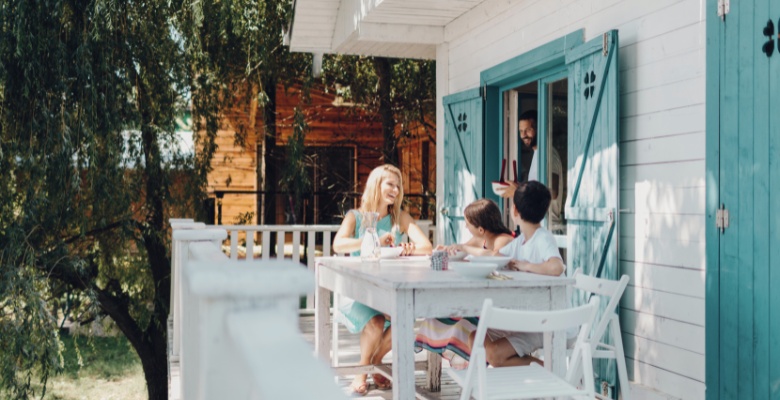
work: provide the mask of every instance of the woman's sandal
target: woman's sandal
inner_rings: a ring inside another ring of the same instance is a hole
[[[361,382],[353,381],[350,385],[350,390],[351,388],[352,392],[361,396],[365,396],[368,392],[368,384],[366,380],[364,380]]]
[[[468,368],[469,362],[457,354],[450,350],[446,350],[442,353],[442,357],[450,362],[450,367],[456,370],[462,370]]]
[[[373,374],[372,376],[375,384],[379,390],[388,390],[392,388],[392,381],[386,378],[384,375],[380,374]]]

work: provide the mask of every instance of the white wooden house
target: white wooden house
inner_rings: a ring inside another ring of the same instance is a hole
[[[461,239],[461,208],[478,197],[493,197],[490,181],[498,180],[503,158],[527,165],[531,154],[518,143],[517,126],[521,112],[537,109],[539,179],[551,186],[549,177],[556,151],[565,167],[560,205],[563,227],[555,227],[566,237],[568,265],[606,276],[630,275],[631,282],[621,304],[620,315],[634,397],[639,399],[770,398],[780,395],[780,296],[770,293],[770,286],[780,282],[779,214],[770,211],[780,192],[780,113],[776,109],[780,101],[779,1],[763,0],[653,0],[296,0],[289,44],[292,51],[435,59],[437,66],[437,149],[437,195],[439,236],[448,242]],[[608,368],[601,368],[605,380],[612,382]]]

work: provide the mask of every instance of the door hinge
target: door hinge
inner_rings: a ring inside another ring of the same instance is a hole
[[[730,0],[718,0],[717,6],[718,8],[717,13],[720,18],[725,21],[725,16],[729,13],[730,9]]]
[[[725,229],[729,227],[729,213],[728,209],[726,209],[724,204],[721,204],[720,208],[716,212],[715,220],[716,226],[723,234]]]

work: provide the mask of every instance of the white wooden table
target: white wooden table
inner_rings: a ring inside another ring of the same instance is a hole
[[[414,364],[414,322],[416,318],[427,318],[457,316],[479,316],[484,299],[491,298],[496,306],[519,309],[536,310],[560,309],[567,307],[566,286],[574,283],[572,279],[564,277],[553,277],[517,272],[504,272],[514,280],[467,280],[452,271],[434,271],[429,268],[430,260],[426,257],[413,257],[382,261],[378,264],[362,264],[359,257],[322,257],[316,259],[316,276],[317,286],[315,316],[315,345],[317,353],[323,359],[331,362],[331,339],[330,292],[339,293],[385,313],[390,316],[392,323],[392,356],[393,400],[413,399],[415,395]],[[545,365],[563,377],[565,369],[566,345],[565,332],[560,332],[545,338]]]

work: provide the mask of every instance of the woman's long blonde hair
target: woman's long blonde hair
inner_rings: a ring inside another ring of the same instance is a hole
[[[399,194],[395,199],[394,204],[387,206],[387,210],[391,217],[391,221],[393,225],[397,225],[400,221],[401,209],[404,194],[403,187],[403,180],[401,172],[397,167],[389,164],[385,164],[375,168],[369,175],[361,200],[359,211],[364,212],[378,212],[381,202],[381,185],[386,178],[392,174],[398,179],[399,189]]]

